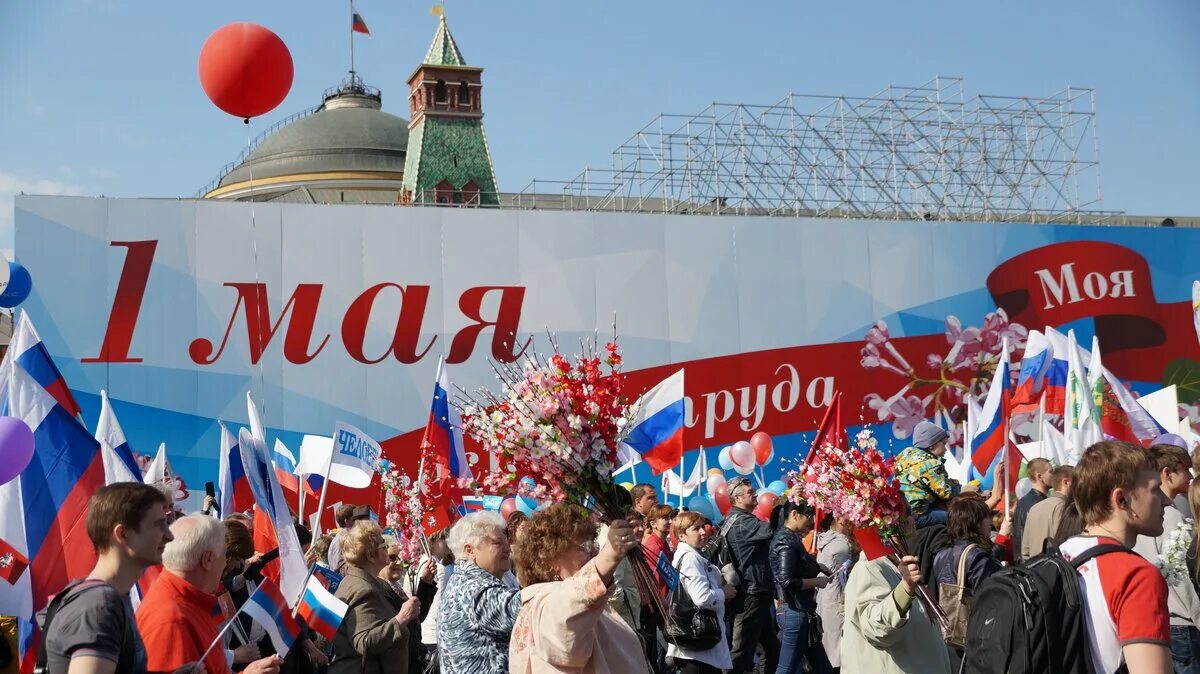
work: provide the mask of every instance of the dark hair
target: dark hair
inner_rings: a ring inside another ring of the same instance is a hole
[[[655,489],[651,484],[641,483],[634,486],[630,491],[632,501],[636,504],[637,501],[646,496],[655,493]]]
[[[1111,495],[1115,489],[1133,489],[1141,476],[1146,471],[1157,474],[1159,470],[1151,453],[1136,444],[1120,441],[1103,441],[1094,444],[1086,449],[1076,467],[1071,489],[1071,493],[1085,524],[1101,522],[1112,514]]]
[[[1052,485],[1056,490],[1061,489],[1064,482],[1073,478],[1074,472],[1074,468],[1069,465],[1063,465],[1055,468],[1052,474]]]
[[[295,521],[294,526],[300,546],[303,548],[307,548],[312,543],[313,537],[312,533],[305,525]]]
[[[991,518],[992,513],[986,502],[979,498],[955,498],[950,501],[947,510],[947,534],[954,540],[965,540],[975,542],[982,542],[983,536],[983,523]]]
[[[112,538],[114,526],[121,524],[133,531],[138,531],[145,514],[155,508],[168,508],[172,503],[163,491],[154,486],[132,482],[120,482],[100,488],[89,498],[86,520],[86,531],[97,553],[105,553],[114,543]]]
[[[811,518],[815,516],[815,509],[806,503],[797,504],[789,500],[785,499],[772,508],[770,519],[770,524],[773,529],[780,529],[793,512],[798,512],[803,515]]]
[[[1058,528],[1053,533],[1053,539],[1060,544],[1070,538],[1083,532],[1084,526],[1083,518],[1074,498],[1074,489],[1066,498]]]
[[[235,520],[228,520],[224,522],[225,528],[226,556],[245,561],[255,554],[252,537],[249,530],[242,522]]]
[[[353,520],[355,505],[344,504],[335,509],[335,521],[339,528],[347,528]]]
[[[1191,469],[1193,464],[1191,458],[1186,450],[1174,445],[1158,444],[1150,446],[1149,451],[1155,461],[1160,472],[1164,469],[1170,469],[1176,471],[1181,471]]]

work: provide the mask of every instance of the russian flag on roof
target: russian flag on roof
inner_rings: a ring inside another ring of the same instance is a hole
[[[985,474],[989,472],[994,460],[1008,444],[1011,391],[1011,380],[1007,338],[1002,343],[1000,357],[986,398],[977,422],[977,430],[972,439],[972,464],[978,472]]]
[[[683,453],[683,433],[685,417],[684,386],[684,372],[681,370],[671,375],[642,395],[637,404],[637,409],[624,442],[635,450],[657,475],[678,464]]]
[[[365,22],[359,13],[355,12],[352,15],[352,31],[365,34],[370,35],[369,30]]]
[[[243,465],[240,448],[237,439],[222,422],[218,422],[221,430],[221,443],[219,459],[218,494],[218,507],[222,518],[234,512],[241,512],[253,507],[254,497]]]
[[[347,604],[334,596],[315,575],[310,577],[297,609],[297,613],[313,631],[321,635],[329,641],[333,641],[334,636],[343,620],[348,608]]]
[[[439,360],[430,415],[421,443],[421,450],[446,470],[449,476],[458,479],[470,479],[472,475],[465,453],[460,421],[458,413],[449,402],[448,393],[450,383],[443,358]]]
[[[120,482],[142,482],[143,476],[121,426],[118,421],[106,391],[101,389],[101,410],[94,437],[101,443],[105,470],[106,484],[112,484]]]
[[[33,611],[44,607],[49,596],[63,588],[71,578],[85,577],[95,564],[95,554],[84,525],[89,495],[106,483],[100,444],[61,401],[40,383],[45,380],[26,371],[25,364],[58,373],[25,313],[19,319],[0,371],[0,413],[22,419],[33,431],[35,446],[33,457],[19,478],[0,487],[0,537],[30,560],[29,570],[12,585],[0,582],[0,612],[30,621]],[[58,391],[66,391],[65,383]]]
[[[270,637],[280,657],[285,657],[300,634],[301,628],[293,616],[279,587],[269,579],[264,578],[244,604],[242,610],[263,628]]]

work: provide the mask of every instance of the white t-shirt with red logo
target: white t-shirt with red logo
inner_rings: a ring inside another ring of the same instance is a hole
[[[1135,643],[1171,644],[1167,585],[1159,569],[1135,552],[1113,552],[1092,559],[1078,568],[1094,669],[1097,674],[1113,674],[1123,663],[1122,646]],[[1105,537],[1078,536],[1065,541],[1059,548],[1068,561],[1099,544],[1121,544],[1114,539]]]

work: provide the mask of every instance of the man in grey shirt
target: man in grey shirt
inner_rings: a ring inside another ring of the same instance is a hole
[[[97,490],[89,500],[86,527],[98,555],[97,563],[87,578],[66,587],[62,599],[55,599],[58,609],[46,631],[45,650],[47,671],[51,674],[110,674],[114,672],[146,673],[146,653],[137,629],[128,594],[147,567],[160,563],[164,546],[173,539],[169,530],[171,503],[163,492],[155,487],[138,483],[117,483]],[[195,671],[193,665],[179,671]]]

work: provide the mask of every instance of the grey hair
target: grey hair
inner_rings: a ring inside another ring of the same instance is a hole
[[[225,544],[225,527],[223,521],[198,513],[193,513],[177,520],[170,527],[174,540],[166,544],[162,557],[163,566],[172,571],[181,572],[193,571],[199,566],[201,557],[205,551],[223,552]]]
[[[468,514],[453,525],[447,538],[447,543],[457,560],[466,560],[465,546],[470,545],[474,548],[479,546],[480,542],[489,534],[498,531],[503,535],[505,527],[504,519],[499,513],[488,511],[479,511]]]

